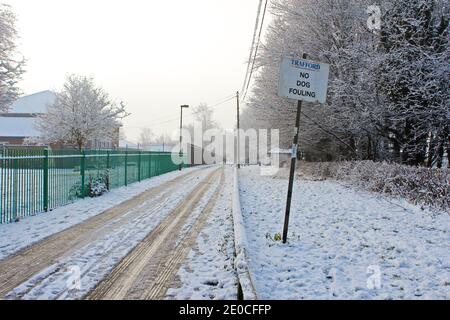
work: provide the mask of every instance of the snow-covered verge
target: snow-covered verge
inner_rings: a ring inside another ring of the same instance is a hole
[[[138,195],[139,194],[189,172],[198,170],[200,168],[190,168],[181,172],[177,171],[159,176],[125,187],[115,189],[99,198],[90,198],[79,200],[74,203],[56,209],[50,212],[23,219],[17,223],[4,225],[0,225],[0,260],[20,250],[54,234],[64,230],[84,221]]]
[[[250,267],[254,275],[256,289],[261,299],[450,299],[450,218],[447,213],[436,214],[405,202],[400,206],[392,200],[370,192],[354,190],[331,181],[296,181],[292,205],[288,245],[273,240],[274,235],[282,231],[288,181],[282,178],[261,176],[258,167],[245,167],[240,172],[240,191],[243,215],[248,239]]]
[[[233,188],[233,172],[231,167],[226,167],[224,185],[217,201],[203,229],[198,236],[195,247],[190,252],[185,263],[179,270],[177,275],[179,279],[177,286],[168,290],[167,295],[167,299],[211,300],[236,300],[237,296],[237,290],[236,275],[233,264],[234,260],[233,221],[231,208]]]
[[[367,190],[404,198],[415,204],[420,204],[430,208],[434,208],[440,210],[450,210],[450,175],[448,169],[440,169],[408,166],[396,164],[378,163],[371,161],[355,161],[351,162],[335,162],[313,163],[301,162],[299,171],[308,175],[324,179],[330,178],[347,182]]]

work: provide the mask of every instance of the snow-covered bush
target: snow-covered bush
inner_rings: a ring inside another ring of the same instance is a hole
[[[69,192],[69,198],[72,200],[83,197],[84,196],[88,196],[92,198],[101,196],[109,191],[109,171],[99,174],[96,176],[89,176],[88,181],[84,186],[84,191],[80,182],[78,182],[72,186]]]
[[[98,197],[108,192],[109,188],[109,172],[108,170],[103,173],[99,173],[96,177],[90,176],[87,190],[87,194],[91,197]]]
[[[449,211],[450,209],[450,177],[447,169],[434,169],[422,167],[414,167],[397,164],[381,163],[370,161],[350,161],[347,162],[301,163],[300,168],[301,172],[308,175],[324,179],[330,178],[345,181],[371,191],[402,197],[416,204],[424,205],[428,207]]]
[[[89,196],[92,197],[98,197],[109,191],[108,190],[107,185],[103,179],[92,179],[89,183]]]

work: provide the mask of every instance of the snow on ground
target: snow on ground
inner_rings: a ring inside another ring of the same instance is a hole
[[[211,167],[195,174],[192,178],[180,184],[166,196],[157,197],[149,200],[137,207],[132,209],[123,216],[110,222],[112,231],[103,233],[100,237],[62,258],[56,263],[38,273],[8,294],[7,298],[18,299],[80,299],[92,289],[112,270],[114,266],[151,232],[177,205],[184,197],[188,194],[216,168]],[[205,207],[207,201],[203,201]]]
[[[127,187],[122,187],[111,191],[100,198],[89,198],[77,201],[75,203],[64,206],[47,213],[42,213],[32,217],[25,218],[17,223],[0,225],[0,260],[25,247],[37,242],[51,235],[64,230],[103,212],[150,189],[158,186],[179,176],[189,172],[198,170],[198,168],[190,168],[182,171],[183,172],[176,171],[149,179],[142,182],[133,184]]]
[[[233,236],[233,225],[231,208],[233,183],[233,172],[231,167],[226,167],[225,172],[225,183],[221,193],[203,229],[198,237],[195,248],[191,250],[185,263],[180,269],[178,273],[179,281],[178,288],[169,289],[167,295],[167,299],[222,300],[231,300],[237,298],[237,278],[233,266],[234,247]]]
[[[250,267],[253,272],[259,297],[263,299],[450,299],[450,216],[444,212],[438,215],[401,202],[375,194],[352,189],[333,182],[296,181],[292,206],[288,245],[272,240],[275,234],[282,231],[288,180],[259,175],[259,167],[245,167],[240,172],[240,190],[242,209],[248,237]]]

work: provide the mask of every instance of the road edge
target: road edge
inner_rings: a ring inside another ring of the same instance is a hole
[[[242,214],[239,191],[239,180],[237,167],[235,165],[234,170],[233,188],[232,207],[233,221],[234,233],[235,255],[234,265],[238,279],[238,298],[242,300],[258,300],[258,296],[254,284],[253,278],[249,268],[247,253],[247,238]]]

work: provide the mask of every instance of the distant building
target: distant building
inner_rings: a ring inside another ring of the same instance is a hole
[[[138,149],[143,151],[160,152],[176,152],[176,150],[179,150],[177,146],[178,145],[172,144],[152,144],[147,146],[143,146],[127,140],[120,140],[119,145],[120,148],[123,149],[127,148],[130,149]],[[177,149],[174,151],[175,146]]]
[[[153,144],[144,148],[143,149],[147,151],[158,152],[172,152],[176,146],[175,144]],[[179,150],[179,148],[176,149]]]
[[[19,98],[11,107],[8,113],[0,113],[0,144],[13,145],[22,145],[25,139],[32,137],[38,137],[39,133],[35,128],[35,122],[37,117],[47,112],[47,106],[53,103],[56,98],[56,94],[50,91],[43,91],[38,93]]]
[[[119,148],[124,149],[138,149],[138,145],[130,141],[123,139],[121,140],[119,140]]]
[[[37,118],[47,112],[47,107],[55,102],[56,98],[56,94],[51,91],[44,91],[19,98],[11,107],[8,113],[0,113],[0,145],[23,145],[27,138],[36,138],[40,136],[40,132],[36,130],[35,125]],[[113,139],[113,141],[105,143],[104,142],[90,141],[86,147],[87,148],[117,148],[119,144],[119,129],[117,129],[117,138]],[[66,145],[60,144],[52,144],[52,147],[67,147]]]

